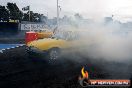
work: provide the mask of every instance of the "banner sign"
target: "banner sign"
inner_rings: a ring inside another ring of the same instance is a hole
[[[29,29],[34,30],[40,30],[41,28],[41,30],[44,29],[45,29],[45,24],[21,24],[21,30],[31,30]]]

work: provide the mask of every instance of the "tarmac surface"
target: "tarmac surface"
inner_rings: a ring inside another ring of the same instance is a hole
[[[48,63],[38,57],[33,58],[29,58],[28,54],[25,50],[25,46],[24,46],[13,49],[7,50],[2,53],[0,53],[0,88],[83,88],[79,85],[78,81],[78,77],[81,75],[81,71],[82,67],[85,67],[85,71],[86,69],[89,73],[90,79],[130,79],[132,76],[132,65],[131,61],[127,62],[117,62],[107,61],[100,59],[97,60],[83,56],[79,55],[71,55],[60,58],[59,60],[53,63]]]

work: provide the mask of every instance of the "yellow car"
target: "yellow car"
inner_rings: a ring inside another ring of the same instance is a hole
[[[37,32],[38,36],[38,39],[49,38],[53,35],[53,32]]]
[[[61,33],[57,33],[53,36],[51,37],[53,38],[46,38],[33,41],[27,44],[28,48],[27,46],[27,51],[31,54],[37,54],[35,53],[40,54],[42,54],[48,57],[49,60],[54,60],[58,59],[61,53],[67,50],[70,50],[71,48],[74,49],[72,48],[76,49],[83,44],[80,43],[81,39],[80,41],[79,38],[77,34],[78,33],[74,33],[70,31],[68,32]]]

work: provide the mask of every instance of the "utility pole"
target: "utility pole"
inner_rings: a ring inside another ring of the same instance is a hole
[[[30,9],[30,5],[29,8],[29,23],[30,21],[30,14],[31,16]]]
[[[57,29],[58,31],[59,23],[59,8],[60,8],[59,4],[59,0],[57,0],[57,26],[54,30],[53,32],[54,34]]]
[[[57,1],[57,28],[58,30],[59,22],[59,5],[58,0]]]
[[[31,15],[30,8],[30,4],[29,7],[29,17],[30,29],[31,32],[31,22],[30,24],[31,19]]]

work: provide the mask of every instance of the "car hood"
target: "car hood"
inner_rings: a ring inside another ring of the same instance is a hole
[[[33,41],[27,44],[27,46],[31,46],[36,47],[36,48],[41,46],[45,44],[47,44],[58,41],[59,40],[60,40],[62,39],[56,39],[48,38],[44,38],[46,39],[41,39]],[[64,40],[62,40],[62,41],[63,41]]]

